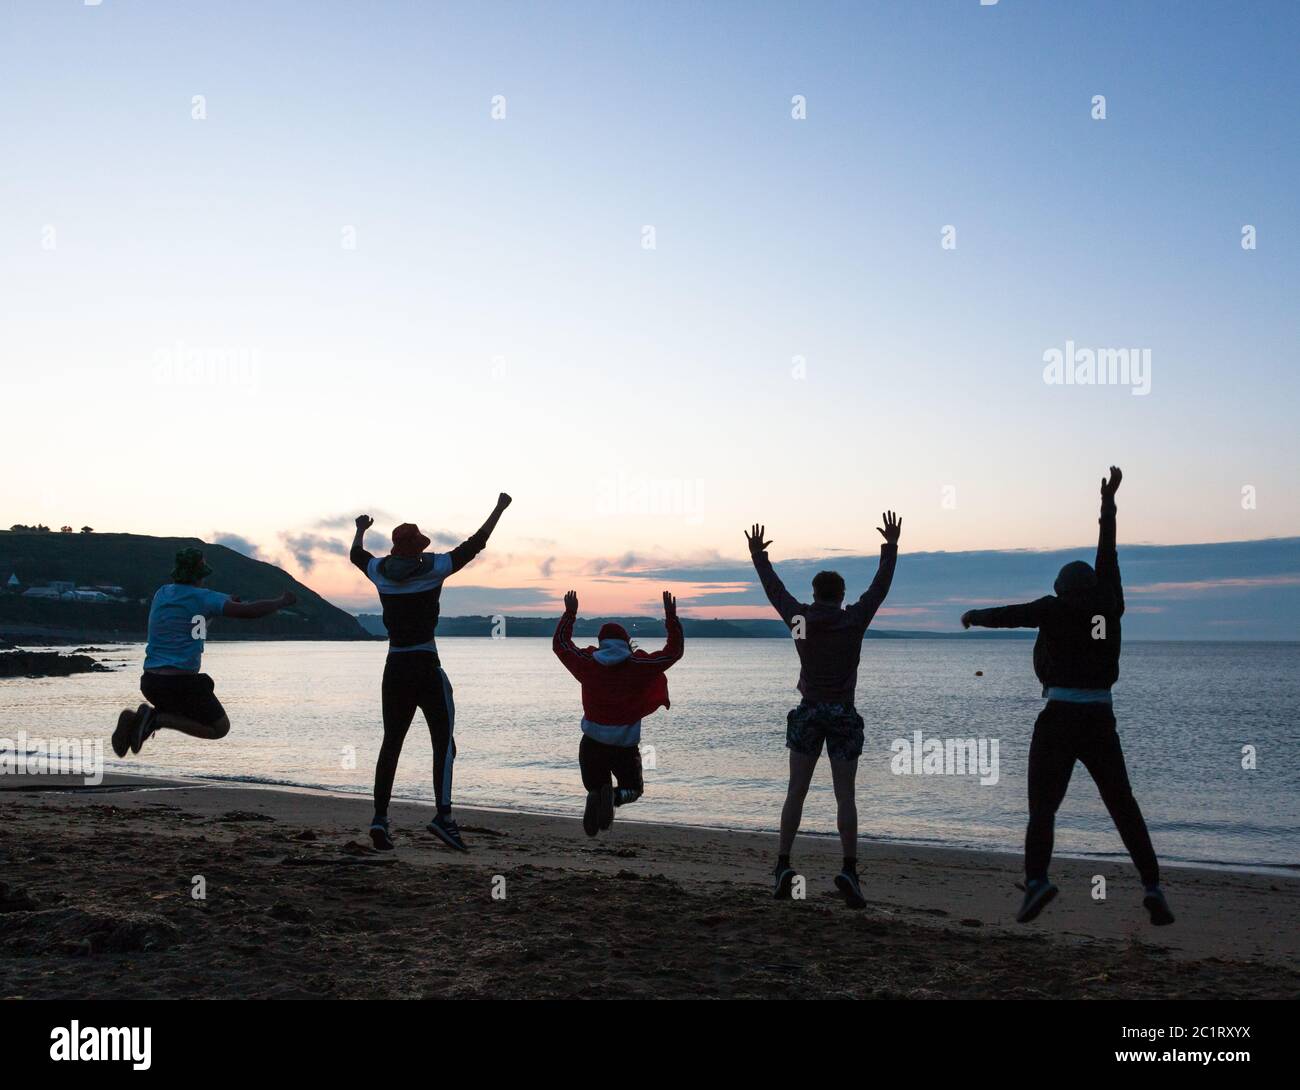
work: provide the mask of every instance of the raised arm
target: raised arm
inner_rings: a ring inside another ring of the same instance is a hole
[[[745,534],[752,561],[764,591],[783,621],[789,626],[794,625],[794,618],[804,610],[803,606],[787,591],[772,565],[766,551],[771,541],[764,542],[765,526],[754,524],[751,531]]]
[[[667,642],[663,649],[637,661],[661,666],[666,669],[681,659],[684,653],[684,638],[682,626],[677,614],[676,599],[670,592],[664,591],[663,596]]]
[[[1122,472],[1119,467],[1111,466],[1109,480],[1103,479],[1101,483],[1101,509],[1099,521],[1099,536],[1095,567],[1099,583],[1114,596],[1117,613],[1122,614],[1124,610],[1124,600],[1117,551],[1117,536],[1115,495],[1122,480]]]
[[[865,628],[869,624],[885,599],[891,586],[898,554],[898,542],[901,535],[901,520],[892,510],[882,514],[883,527],[876,528],[885,540],[881,547],[878,570],[871,584],[851,609]]]
[[[295,604],[297,600],[292,592],[286,591],[276,598],[249,602],[243,602],[233,598],[225,602],[222,608],[222,615],[229,618],[246,619],[255,619],[260,618]]]
[[[572,641],[572,634],[577,615],[578,597],[575,591],[571,590],[564,597],[565,610],[557,625],[553,638],[553,651],[563,664],[575,678],[582,679],[588,659],[579,651]]]
[[[451,550],[452,573],[459,571],[485,547],[502,514],[512,501],[512,497],[503,492],[499,496],[496,506],[483,525],[465,541]]]
[[[373,525],[374,520],[370,516],[362,514],[355,519],[356,531],[349,555],[350,562],[364,572],[368,572],[368,566],[373,557],[363,546],[365,532]]]

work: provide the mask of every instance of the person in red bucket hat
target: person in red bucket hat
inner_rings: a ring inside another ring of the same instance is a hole
[[[641,721],[660,707],[670,707],[665,672],[684,655],[684,638],[673,595],[663,592],[667,645],[654,654],[632,649],[628,633],[619,623],[605,623],[598,632],[598,647],[576,648],[571,637],[577,616],[578,598],[573,590],[564,597],[565,611],[553,636],[553,650],[564,666],[581,683],[583,711],[579,763],[587,797],[582,826],[589,837],[611,827],[614,808],[637,800],[644,791],[640,746]]]
[[[430,546],[431,540],[421,532],[416,524],[410,523],[404,523],[395,528],[392,534],[392,546],[391,555],[408,558],[417,557]]]
[[[435,640],[442,582],[470,562],[486,545],[502,514],[513,500],[502,492],[495,508],[480,530],[447,553],[426,553],[432,541],[414,523],[404,523],[393,529],[391,554],[378,559],[363,548],[364,534],[374,523],[368,515],[358,515],[350,559],[376,587],[383,609],[383,622],[390,637],[381,690],[384,737],[377,760],[374,787],[375,813],[369,830],[373,844],[379,850],[394,849],[388,813],[393,783],[403,743],[417,709],[422,710],[430,730],[434,755],[434,784],[437,812],[426,828],[455,850],[467,851],[457,823],[451,818],[452,777],[455,754],[453,689],[439,661]]]

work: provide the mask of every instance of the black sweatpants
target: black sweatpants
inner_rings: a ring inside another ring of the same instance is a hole
[[[1111,706],[1103,703],[1080,704],[1049,700],[1036,721],[1029,754],[1028,775],[1029,818],[1025,842],[1025,869],[1027,880],[1046,878],[1053,849],[1055,816],[1067,790],[1075,762],[1081,761],[1096,783],[1102,799],[1145,885],[1153,885],[1159,881],[1158,864],[1142,812],[1133,796]]]
[[[386,817],[401,749],[417,708],[423,712],[430,731],[434,758],[433,780],[438,812],[446,814],[451,808],[452,782],[455,753],[452,687],[434,652],[421,651],[390,653],[387,658],[382,681],[382,705],[384,736],[376,766],[374,787],[375,813]]]
[[[616,746],[602,743],[583,733],[579,750],[579,760],[583,785],[589,791],[597,790],[601,787],[610,785],[612,774],[620,788],[629,788],[641,794],[644,789],[641,755],[638,746]]]

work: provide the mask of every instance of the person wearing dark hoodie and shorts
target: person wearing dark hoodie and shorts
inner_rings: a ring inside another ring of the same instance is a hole
[[[512,497],[501,492],[496,508],[478,531],[448,553],[425,553],[431,542],[414,524],[404,523],[393,530],[391,555],[378,559],[363,548],[364,533],[374,524],[369,515],[358,516],[350,559],[378,589],[389,645],[381,689],[384,735],[376,765],[374,788],[375,813],[369,831],[375,848],[386,851],[394,848],[388,812],[400,752],[417,708],[425,715],[433,746],[436,813],[426,828],[446,844],[457,850],[468,851],[456,822],[451,818],[453,766],[455,757],[453,689],[439,661],[435,640],[443,581],[469,563],[484,547]]]
[[[1047,701],[1035,724],[1028,761],[1029,818],[1025,843],[1025,895],[1016,920],[1023,923],[1033,920],[1059,892],[1048,876],[1054,837],[1054,817],[1065,795],[1076,761],[1081,761],[1092,777],[1145,886],[1144,904],[1154,925],[1166,925],[1175,921],[1160,886],[1158,864],[1144,818],[1131,789],[1113,712],[1111,690],[1118,678],[1124,601],[1116,545],[1116,493],[1123,477],[1120,468],[1111,466],[1109,479],[1101,482],[1100,526],[1095,568],[1080,560],[1064,565],[1054,584],[1055,593],[1028,603],[967,611],[961,618],[963,627],[1038,628],[1032,662]]]
[[[850,908],[866,907],[856,867],[857,841],[856,770],[864,744],[864,722],[855,707],[857,675],[864,634],[889,591],[896,564],[902,522],[891,512],[885,512],[879,532],[884,537],[877,572],[871,584],[858,601],[844,609],[845,582],[837,572],[822,571],[812,579],[813,603],[801,605],[785,588],[769,560],[764,526],[755,524],[746,537],[752,559],[764,591],[793,635],[801,666],[797,688],[803,699],[787,716],[786,745],[789,751],[789,784],[781,816],[778,859],[774,872],[774,898],[790,900],[795,876],[790,859],[808,789],[824,745],[829,756],[837,805],[837,825],[843,852],[843,865],[834,882]]]
[[[578,608],[578,594],[570,590],[564,597],[565,610],[553,637],[553,650],[564,666],[580,682],[583,708],[579,764],[587,797],[583,820],[584,832],[592,837],[611,827],[615,808],[635,801],[644,793],[640,743],[642,719],[660,708],[670,706],[665,672],[684,655],[684,638],[673,595],[663,592],[667,646],[652,654],[632,647],[627,631],[618,623],[607,623],[598,631],[598,647],[577,648],[571,639]]]
[[[139,753],[145,740],[162,727],[211,741],[225,737],[231,728],[228,715],[215,694],[212,678],[200,670],[208,622],[216,618],[257,619],[295,604],[296,596],[287,590],[277,598],[245,602],[227,594],[204,588],[203,581],[213,573],[200,549],[191,547],[177,551],[170,582],[160,587],[153,597],[148,619],[148,639],[140,688],[147,703],[122,711],[110,743],[118,758]]]

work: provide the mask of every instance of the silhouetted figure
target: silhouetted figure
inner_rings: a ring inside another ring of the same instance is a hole
[[[582,828],[591,838],[612,825],[615,807],[636,801],[644,791],[640,745],[642,718],[670,704],[665,672],[684,655],[684,637],[674,598],[668,591],[663,593],[667,645],[654,654],[632,649],[627,631],[618,623],[605,623],[598,632],[598,647],[576,648],[571,637],[577,615],[578,596],[571,590],[564,597],[565,609],[553,636],[553,650],[564,666],[580,682],[583,708],[579,764],[587,795]]]
[[[1029,818],[1025,843],[1026,892],[1017,921],[1031,922],[1059,892],[1048,876],[1054,837],[1054,818],[1069,784],[1075,761],[1082,761],[1092,777],[1146,888],[1144,902],[1154,925],[1170,924],[1174,919],[1159,885],[1158,864],[1144,819],[1131,788],[1112,710],[1111,688],[1118,678],[1124,601],[1116,547],[1116,493],[1123,477],[1120,468],[1111,466],[1109,481],[1102,479],[1100,526],[1095,568],[1080,560],[1064,565],[1054,584],[1055,593],[1028,603],[966,612],[961,619],[963,627],[1038,628],[1032,662],[1048,702],[1035,722],[1028,763]]]
[[[789,594],[772,567],[766,551],[771,542],[764,542],[765,527],[756,524],[746,536],[752,560],[767,596],[792,633],[801,664],[798,687],[802,702],[787,714],[787,747],[790,751],[788,791],[781,818],[778,860],[775,869],[774,898],[790,900],[795,874],[789,860],[812,776],[824,744],[830,761],[837,806],[837,824],[843,851],[843,867],[835,882],[851,908],[865,907],[856,865],[857,843],[856,772],[864,741],[864,724],[855,707],[857,673],[864,634],[888,593],[896,564],[901,522],[893,512],[885,512],[879,532],[884,537],[877,574],[867,591],[852,605],[844,609],[845,582],[837,572],[821,571],[813,578],[813,603],[801,604]]]
[[[148,640],[140,689],[146,700],[134,711],[123,709],[110,743],[118,758],[139,753],[144,741],[161,728],[169,728],[201,739],[220,739],[230,731],[229,717],[214,692],[213,679],[200,671],[208,621],[221,617],[254,620],[295,604],[296,596],[287,591],[277,598],[248,602],[205,588],[202,583],[212,573],[201,550],[192,547],[177,551],[170,583],[161,586],[153,597],[148,620]]]
[[[495,509],[477,532],[446,554],[424,552],[431,543],[415,524],[406,523],[394,528],[390,555],[378,559],[363,548],[364,533],[374,524],[368,515],[358,515],[350,559],[376,587],[382,604],[384,625],[390,637],[381,690],[384,735],[376,765],[374,788],[375,813],[369,830],[373,844],[380,851],[394,848],[388,813],[393,784],[403,743],[417,708],[424,713],[433,745],[436,813],[426,828],[452,848],[467,851],[457,823],[451,818],[453,769],[455,756],[453,689],[439,661],[435,638],[443,581],[469,563],[484,547],[512,497],[501,492]]]

